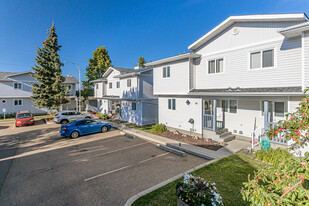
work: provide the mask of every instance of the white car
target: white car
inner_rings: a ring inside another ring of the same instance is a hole
[[[66,124],[72,121],[80,119],[92,119],[92,118],[91,114],[87,114],[81,113],[77,111],[61,111],[54,116],[53,121],[57,123]]]

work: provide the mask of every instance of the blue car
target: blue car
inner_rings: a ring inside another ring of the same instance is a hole
[[[78,120],[70,122],[67,124],[62,124],[60,132],[61,136],[71,137],[72,138],[76,138],[82,135],[100,132],[106,132],[111,129],[111,127],[108,123],[104,123],[89,119],[80,119],[82,120]]]

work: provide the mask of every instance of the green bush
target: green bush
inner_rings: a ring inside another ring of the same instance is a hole
[[[156,123],[156,124],[152,126],[151,131],[153,133],[161,133],[165,131],[167,131],[167,130],[164,124],[160,124]]]
[[[263,161],[276,165],[282,163],[282,162],[290,159],[294,159],[295,157],[290,153],[289,153],[287,149],[284,149],[278,148],[274,150],[273,149],[267,150],[268,151],[262,149],[262,150],[257,151],[255,154],[255,158],[261,161]]]
[[[6,119],[11,118],[15,118],[16,117],[16,113],[7,113],[9,114],[5,114],[5,117]],[[4,119],[4,114],[0,114],[0,119]]]
[[[106,120],[110,118],[107,114],[103,114],[99,113],[100,114],[97,114],[99,119],[101,119]]]

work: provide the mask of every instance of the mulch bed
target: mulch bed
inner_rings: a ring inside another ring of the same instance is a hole
[[[158,135],[175,140],[183,142],[190,144],[208,149],[215,151],[216,151],[224,146],[219,143],[221,142],[215,141],[210,139],[198,138],[192,136],[186,135],[176,132],[174,132],[166,131]]]

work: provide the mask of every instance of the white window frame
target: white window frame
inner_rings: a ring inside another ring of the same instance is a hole
[[[222,99],[221,101],[221,105],[222,111],[223,113],[223,103],[224,101],[228,103],[227,104],[225,108],[226,109],[225,113],[229,113],[229,100]]]
[[[228,100],[228,104],[229,102],[228,107],[228,111],[229,109],[228,113],[231,114],[238,114],[239,104],[238,105],[238,100],[235,100],[231,99],[234,101],[236,101],[236,112],[235,113],[231,112],[230,106],[230,102],[231,100]]]
[[[172,98],[171,99],[168,99],[168,110],[173,110],[174,111],[176,110],[176,99]],[[169,104],[170,104],[171,107],[169,108]],[[169,103],[170,101],[171,103]],[[173,102],[174,102],[174,105]]]
[[[23,99],[13,99],[13,106],[23,106]],[[21,101],[21,105],[17,104],[19,105],[15,105],[15,101],[18,101],[18,104],[20,100]]]
[[[225,71],[225,58],[223,57],[216,57],[218,58],[214,58],[207,60],[207,74],[210,75],[214,75],[223,74]],[[222,59],[223,61],[223,65],[222,72],[216,72],[217,70],[217,61]],[[212,61],[215,61],[215,73],[210,73],[209,63]]]
[[[13,88],[16,89],[21,89],[22,90],[23,89],[23,85],[22,82],[14,82],[13,84]],[[15,88],[15,84],[20,84],[21,85],[20,88]]]
[[[269,47],[267,48],[252,50],[251,49],[248,53],[248,71],[256,71],[268,69],[272,69],[277,68],[277,48],[275,47]],[[263,53],[264,51],[268,51],[269,50],[273,50],[273,55],[274,57],[273,62],[274,60],[273,65],[272,67],[263,67]],[[251,70],[251,54],[253,53],[257,53],[255,52],[260,52],[260,64],[261,64],[260,68],[252,68]]]
[[[117,81],[116,84],[116,88],[120,88],[120,81]]]
[[[131,87],[131,83],[132,83],[131,79],[127,79],[127,87]]]
[[[163,67],[162,68],[162,77],[163,79],[167,79],[170,78],[171,74],[171,71],[170,66],[165,66]],[[165,68],[166,68],[165,72],[166,71],[166,74],[165,74],[164,69]],[[166,75],[165,77],[164,78],[164,74]],[[169,73],[169,76],[167,76],[167,75]],[[168,72],[167,71],[169,70],[169,72]]]

